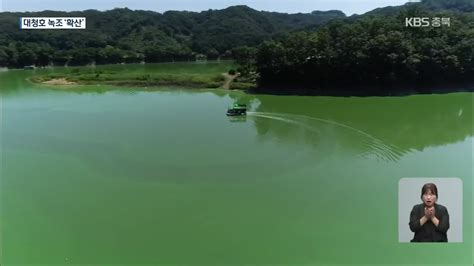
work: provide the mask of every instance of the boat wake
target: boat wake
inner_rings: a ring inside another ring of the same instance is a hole
[[[384,141],[364,131],[342,123],[335,121],[303,115],[280,113],[254,112],[247,112],[248,117],[257,117],[275,120],[290,124],[296,125],[306,130],[320,133],[316,125],[311,125],[310,121],[328,124],[335,126],[354,133],[362,137],[361,143],[364,148],[363,152],[358,155],[362,157],[371,157],[375,156],[377,159],[385,161],[397,161],[404,153],[400,148],[393,144],[388,144]]]

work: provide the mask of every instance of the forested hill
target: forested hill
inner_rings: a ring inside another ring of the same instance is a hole
[[[71,65],[80,65],[94,62],[99,63],[140,62],[140,61],[153,62],[194,59],[197,54],[203,54],[212,59],[231,56],[232,49],[239,46],[256,46],[265,40],[297,30],[316,27],[335,18],[344,18],[345,14],[340,11],[317,11],[306,14],[292,14],[258,11],[245,6],[234,6],[219,10],[211,10],[200,12],[168,11],[163,14],[151,11],[135,11],[125,8],[101,12],[96,10],[90,10],[74,12],[63,12],[53,11],[12,13],[8,12],[0,13],[0,66],[19,67],[32,64],[45,65],[52,63],[63,65],[67,62]],[[48,16],[52,17],[73,16],[87,18],[87,30],[19,30],[18,19],[23,16]]]
[[[474,0],[425,0],[420,3],[411,3],[397,7],[388,7],[371,11],[361,16],[352,16],[347,19],[332,21],[311,32],[307,31],[289,34],[283,38],[264,42],[256,51],[255,62],[255,70],[259,75],[259,88],[283,88],[278,90],[293,88],[303,88],[315,94],[344,94],[355,95],[398,94],[405,90],[409,92],[430,92],[442,90],[472,90],[474,86]],[[407,18],[427,18],[427,26],[407,26]]]

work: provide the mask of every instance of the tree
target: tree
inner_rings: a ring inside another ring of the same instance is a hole
[[[220,54],[218,50],[214,48],[211,48],[207,50],[206,55],[209,60],[216,60],[218,58]]]
[[[8,66],[9,62],[9,56],[7,52],[7,50],[8,48],[4,46],[0,46],[0,66],[4,66],[2,67]]]
[[[34,65],[37,59],[37,57],[36,53],[28,48],[24,48],[20,50],[18,54],[18,63],[21,67],[21,65],[25,66],[30,65]]]

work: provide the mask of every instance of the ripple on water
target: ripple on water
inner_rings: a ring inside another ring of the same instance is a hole
[[[357,154],[357,156],[365,158],[375,158],[378,160],[389,162],[398,160],[405,152],[395,145],[382,140],[374,136],[369,133],[346,124],[341,123],[336,121],[302,115],[282,113],[254,112],[248,112],[248,117],[253,117],[269,119],[295,125],[300,128],[321,136],[323,142],[325,137],[329,137],[327,133],[324,132],[324,129],[331,125],[343,134],[349,133],[351,138],[350,145],[355,146],[360,150]]]

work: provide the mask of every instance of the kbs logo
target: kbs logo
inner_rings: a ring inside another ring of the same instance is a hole
[[[431,26],[430,19],[429,17],[413,17],[409,18],[405,18],[405,26],[408,27],[427,27]]]
[[[405,20],[405,26],[408,27],[438,27],[445,26],[449,27],[451,26],[451,22],[450,18],[445,18],[435,17],[431,18],[427,17],[406,17]]]

